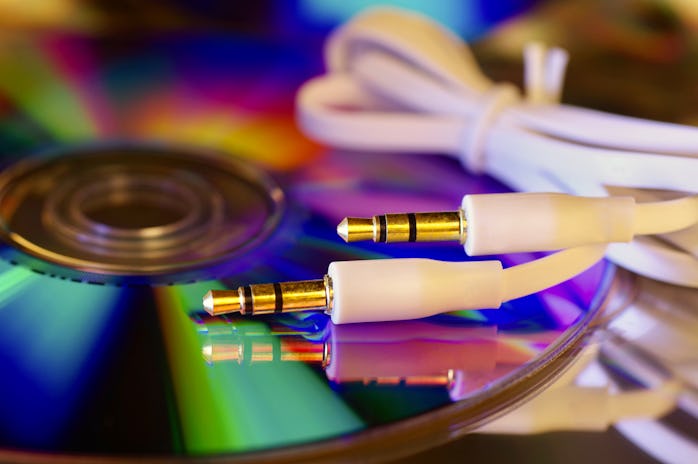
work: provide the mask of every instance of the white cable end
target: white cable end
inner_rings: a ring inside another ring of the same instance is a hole
[[[600,243],[627,242],[633,239],[635,218],[635,204],[632,197],[604,197],[600,198],[580,197],[555,193],[514,193],[502,194],[465,195],[462,204],[467,226],[466,253],[471,256],[534,251],[550,251]]]
[[[334,324],[402,320],[421,318],[448,311],[472,309],[498,308],[502,302],[502,267],[500,261],[458,262],[446,262],[415,258],[334,262],[330,264],[328,274],[332,281],[333,291],[333,305],[330,312]]]
[[[564,49],[556,48],[548,49],[542,42],[529,42],[524,48],[524,83],[526,94],[526,101],[533,104],[553,104],[559,102],[562,90],[566,68],[570,56]]]

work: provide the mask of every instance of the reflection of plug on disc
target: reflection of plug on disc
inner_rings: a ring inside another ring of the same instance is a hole
[[[465,389],[458,384],[464,377],[463,372],[489,373],[496,367],[496,326],[476,327],[456,327],[442,326],[424,321],[401,321],[392,323],[331,325],[330,356],[325,370],[328,380],[338,384],[353,382],[380,385],[402,384],[413,386],[435,387],[439,386],[462,393]]]
[[[14,165],[0,174],[0,216],[3,222],[0,233],[12,249],[3,250],[4,257],[49,274],[104,283],[118,282],[165,283],[213,277],[212,273],[217,265],[241,254],[272,231],[278,223],[283,209],[283,195],[277,184],[267,175],[245,162],[194,150],[148,145],[124,144],[103,144],[56,151]]]

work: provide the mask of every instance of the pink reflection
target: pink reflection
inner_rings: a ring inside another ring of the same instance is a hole
[[[268,333],[246,333],[236,330],[232,320],[229,331],[210,332],[201,352],[208,363],[227,362],[247,365],[272,362],[302,362],[322,366],[329,381],[336,384],[358,383],[366,385],[425,387],[441,387],[447,390],[452,400],[457,401],[476,394],[494,383],[499,382],[531,361],[558,339],[563,331],[551,330],[525,334],[499,333],[495,325],[470,327],[437,324],[426,320],[370,324],[328,325],[324,341],[313,341],[294,331],[275,330],[276,323]]]

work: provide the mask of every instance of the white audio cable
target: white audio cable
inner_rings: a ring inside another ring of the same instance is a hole
[[[566,191],[583,197],[554,193],[466,195],[459,210],[449,212],[388,214],[369,218],[346,218],[337,228],[344,240],[407,241],[458,240],[470,255],[562,250],[540,259],[506,269],[497,261],[442,262],[426,259],[394,259],[333,262],[323,279],[241,286],[237,291],[213,290],[204,297],[204,308],[213,315],[237,311],[247,315],[313,309],[326,311],[335,323],[382,321],[418,318],[452,310],[498,308],[503,302],[540,291],[574,277],[606,256],[634,271],[674,283],[698,288],[698,196],[698,129],[617,116],[558,104],[566,60],[565,52],[535,45],[525,50],[527,99],[521,99],[513,85],[493,85],[479,71],[464,42],[420,15],[382,8],[361,15],[334,33],[326,47],[328,74],[307,83],[298,95],[298,118],[304,130],[317,139],[341,147],[376,151],[437,152],[458,156],[469,170],[493,175],[519,190]],[[632,196],[606,196],[611,187]],[[657,191],[674,190],[673,199],[662,201],[666,194]]]
[[[518,191],[555,191],[600,197],[619,187],[639,199],[655,203],[666,195],[658,190],[674,192],[674,198],[698,193],[698,128],[618,116],[558,103],[567,57],[562,49],[547,50],[538,43],[525,49],[525,99],[509,84],[493,84],[482,74],[465,43],[444,28],[415,13],[383,8],[361,14],[334,32],[325,46],[327,74],[307,82],[298,94],[298,119],[304,131],[314,139],[339,147],[377,152],[442,153],[458,157],[471,172],[491,174]],[[620,265],[644,275],[676,284],[698,287],[698,225],[677,232],[647,231],[653,236],[637,239],[628,244],[611,244],[606,255]],[[660,228],[664,220],[682,220],[670,205],[659,203],[645,208],[657,208],[650,226]],[[683,212],[696,206],[682,206]]]
[[[492,260],[485,261],[447,262],[419,258],[341,261],[331,263],[324,279],[240,286],[238,290],[211,290],[203,298],[204,309],[212,315],[219,315],[238,311],[245,315],[252,315],[310,310],[324,310],[335,324],[403,320],[421,318],[449,311],[475,309],[497,309],[503,302],[531,294],[572,278],[603,258],[606,245],[591,245],[564,250],[534,261],[504,269],[500,261]]]
[[[307,310],[325,310],[335,323],[388,321],[419,318],[453,310],[498,308],[503,302],[529,295],[568,280],[602,259],[609,242],[632,241],[635,235],[663,233],[686,228],[698,223],[698,197],[687,197],[666,202],[638,204],[630,197],[585,198],[555,193],[513,193],[465,196],[461,210],[451,212],[391,214],[369,218],[346,218],[338,227],[338,232],[345,240],[372,239],[385,242],[439,240],[457,240],[464,244],[467,253],[472,255],[566,249],[536,260],[504,269],[500,261],[445,262],[427,259],[391,259],[332,262],[324,279],[304,281],[246,285],[236,290],[212,290],[204,298],[204,308],[213,315],[239,311],[248,315]]]
[[[698,224],[698,196],[689,196],[660,202],[638,203],[631,196],[584,197],[558,193],[505,193],[465,195],[459,210],[446,212],[385,214],[368,218],[345,218],[337,227],[338,235],[349,242],[371,239],[376,242],[458,241],[464,245],[466,253],[471,256],[536,251],[550,251],[596,243],[629,242],[639,235],[663,234],[686,229]]]

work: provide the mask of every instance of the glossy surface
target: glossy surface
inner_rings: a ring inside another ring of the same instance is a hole
[[[119,138],[201,146],[260,165],[277,179],[287,199],[285,213],[269,236],[241,254],[220,264],[217,281],[205,272],[189,276],[198,282],[163,285],[155,273],[134,282],[92,279],[76,270],[30,258],[5,245],[0,270],[0,443],[5,453],[31,452],[165,456],[178,455],[208,456],[221,454],[244,458],[247,452],[280,449],[311,454],[316,447],[326,453],[341,449],[339,437],[360,440],[373,431],[405,436],[427,420],[437,424],[461,414],[461,424],[483,419],[475,409],[485,401],[512,402],[528,393],[514,390],[525,373],[534,374],[579,340],[612,272],[600,265],[567,284],[507,304],[497,311],[459,312],[420,321],[333,327],[321,313],[279,317],[210,319],[201,310],[201,296],[212,288],[232,288],[249,283],[319,278],[332,260],[411,256],[457,261],[467,259],[458,244],[344,244],[334,231],[342,217],[415,210],[447,210],[458,204],[463,194],[505,190],[489,179],[469,177],[454,161],[430,157],[327,152],[300,136],[293,123],[292,94],[299,83],[318,70],[315,51],[256,44],[240,39],[165,38],[122,52],[97,41],[53,35],[1,52],[0,68],[14,70],[0,79],[3,100],[0,121],[2,163],[6,166],[43,147],[62,147],[69,143]],[[508,266],[534,257],[520,255],[502,258]],[[153,226],[140,221],[134,229]],[[108,223],[103,215],[92,219]]]
[[[209,278],[222,273],[220,262],[237,259],[269,235],[282,217],[285,203],[281,189],[270,177],[250,164],[198,150],[170,145],[107,143],[68,148],[39,155],[6,169],[0,176],[0,214],[5,220],[0,230],[6,243],[38,259],[25,260],[21,253],[6,253],[5,258],[60,277],[74,277],[75,273],[65,272],[60,267],[82,270],[81,279],[99,283],[167,283]],[[54,268],[44,266],[41,260],[59,264]]]

